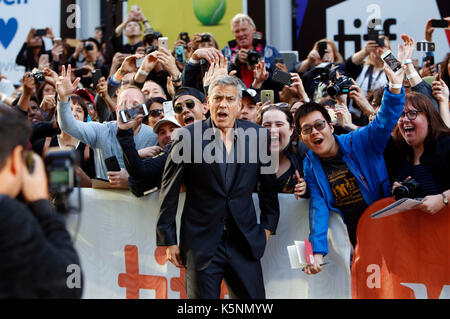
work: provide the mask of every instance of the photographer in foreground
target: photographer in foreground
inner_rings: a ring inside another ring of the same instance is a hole
[[[68,276],[67,267],[72,264],[80,265],[79,258],[75,250],[69,234],[65,228],[63,219],[50,207],[47,180],[44,166],[42,161],[38,155],[27,154],[25,150],[31,131],[30,124],[14,111],[1,107],[0,112],[0,137],[2,141],[0,147],[0,212],[0,298],[81,298],[82,288],[69,289],[67,285]],[[30,171],[26,162],[33,162],[33,167]],[[21,193],[24,202],[15,199]]]
[[[386,164],[389,168],[391,177],[396,181],[413,180],[420,185],[420,192],[413,197],[424,197],[423,201],[417,208],[427,213],[435,214],[447,205],[450,194],[450,130],[445,124],[429,98],[419,93],[413,92],[406,95],[406,103],[402,114],[393,133],[394,143],[388,144],[385,153]],[[393,189],[393,193],[401,183],[395,182]]]

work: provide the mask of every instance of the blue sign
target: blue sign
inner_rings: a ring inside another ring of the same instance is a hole
[[[14,38],[17,32],[18,28],[18,23],[17,19],[13,18],[11,18],[5,23],[4,19],[0,19],[0,42],[6,50]]]

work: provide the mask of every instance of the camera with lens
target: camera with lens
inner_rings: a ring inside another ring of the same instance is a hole
[[[34,80],[37,86],[41,85],[42,84],[46,81],[44,74],[42,72],[35,68],[29,75],[29,77],[33,77]]]
[[[212,41],[211,40],[211,36],[208,34],[202,34],[201,37],[201,42],[203,43]]]
[[[411,199],[423,197],[422,196],[422,194],[421,185],[414,180],[415,179],[411,179],[407,181],[405,181],[400,183],[401,185],[395,188],[393,194],[395,198],[395,200],[398,200],[402,198],[413,198]]]
[[[44,160],[48,178],[49,192],[54,202],[56,210],[61,213],[68,213],[70,207],[68,202],[69,196],[73,191],[75,187],[78,187],[79,185],[75,170],[79,163],[79,159],[75,150],[73,149],[50,148],[46,154]]]
[[[147,55],[153,53],[153,52],[158,50],[158,46],[148,46],[150,47],[146,47],[145,50],[145,55]]]
[[[257,51],[252,50],[247,52],[247,62],[249,66],[253,66],[259,63],[259,58],[260,60],[261,56]]]
[[[329,62],[323,62],[316,66],[312,71],[312,78],[313,76],[315,82],[317,83],[319,82],[323,83],[328,84],[329,82],[333,77],[332,71],[333,63]]]
[[[348,94],[350,90],[350,88],[353,84],[353,83],[350,77],[345,76],[343,77],[337,78],[327,89],[327,93],[332,97],[343,94]]]
[[[154,40],[159,38],[163,35],[159,32],[151,28],[147,28],[144,32],[143,43],[145,45],[151,45]]]
[[[84,50],[87,51],[93,51],[94,49],[94,45],[91,43],[86,42],[84,45]]]

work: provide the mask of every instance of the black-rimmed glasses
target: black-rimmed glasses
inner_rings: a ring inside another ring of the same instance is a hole
[[[415,111],[409,110],[411,111],[403,112],[400,117],[402,120],[405,116],[406,115],[409,120],[415,120],[417,117],[418,113],[419,113],[423,111]]]
[[[312,129],[314,128],[318,131],[319,131],[323,130],[326,126],[326,123],[328,123],[324,120],[319,120],[321,121],[316,121],[312,126],[310,125],[304,125],[301,129],[301,134],[306,135],[308,135],[312,133]]]

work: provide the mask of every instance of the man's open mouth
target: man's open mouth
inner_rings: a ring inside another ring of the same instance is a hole
[[[185,125],[188,125],[194,122],[195,120],[195,118],[191,115],[187,115],[185,116],[183,122],[184,120]]]
[[[313,145],[314,144],[318,146],[322,144],[323,140],[324,139],[317,139],[313,141]]]

